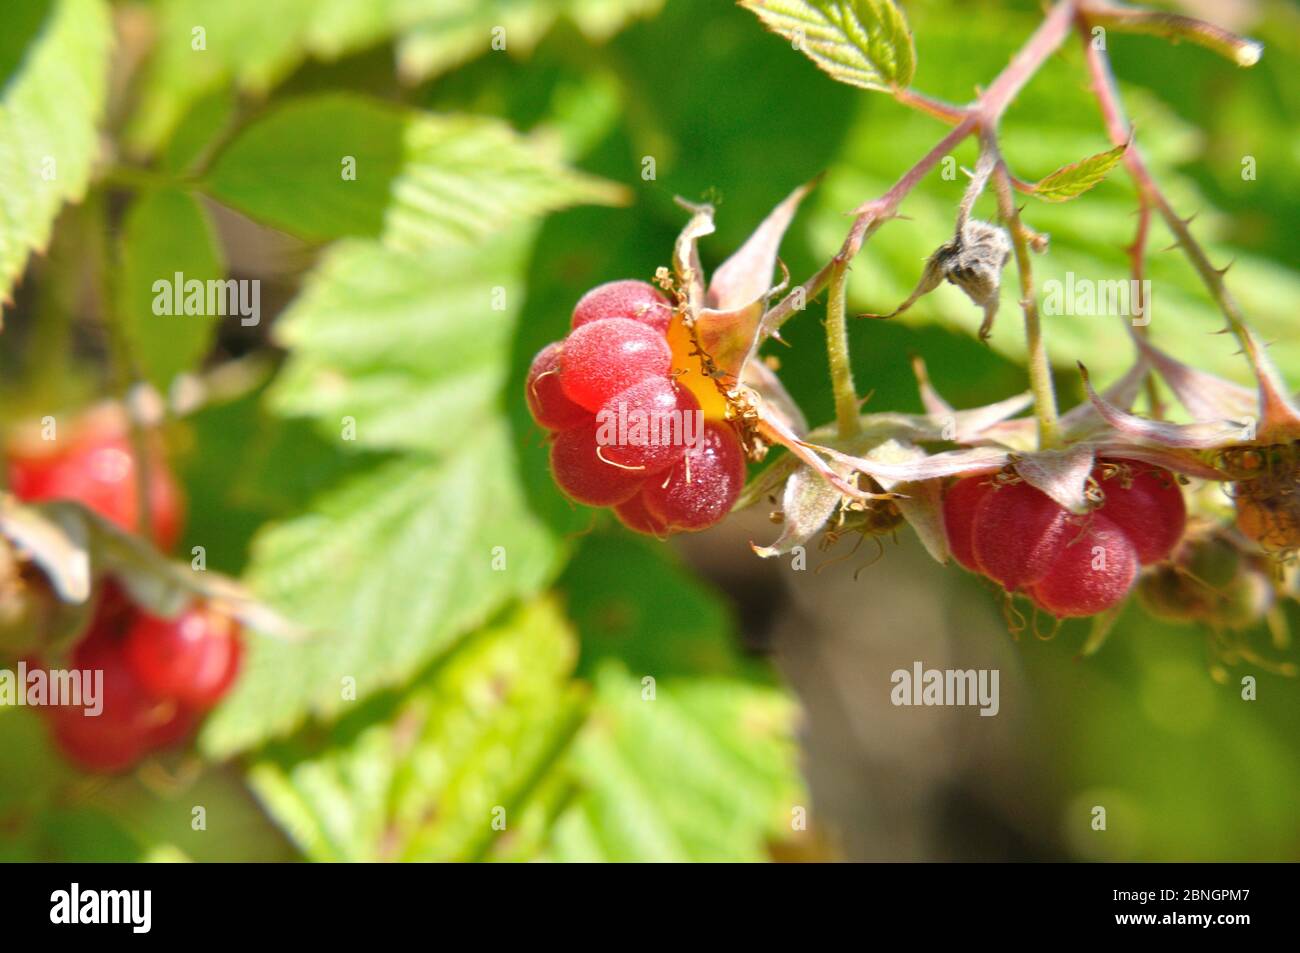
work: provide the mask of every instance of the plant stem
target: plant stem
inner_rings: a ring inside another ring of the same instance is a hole
[[[838,255],[830,264],[829,292],[827,309],[826,330],[828,354],[839,437],[846,438],[854,436],[859,430],[859,406],[853,380],[846,320],[846,290],[849,259]]]
[[[1009,229],[1016,258],[1028,356],[1028,370],[1038,426],[1038,448],[1042,450],[1057,447],[1061,442],[1058,408],[1045,341],[1043,336],[1033,280],[1028,234],[1020,220],[1008,171],[999,155],[993,176],[1001,217]],[[986,133],[985,147],[996,154],[996,145],[990,133]]]

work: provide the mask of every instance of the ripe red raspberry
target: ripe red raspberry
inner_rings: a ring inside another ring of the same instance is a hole
[[[1182,537],[1186,526],[1186,506],[1176,478],[1168,471],[1140,462],[1124,460],[1101,461],[1092,474],[1105,493],[1105,500],[1100,512],[1121,529],[1133,544],[1141,564],[1147,565],[1159,562],[1167,558]]]
[[[1043,579],[1063,546],[1074,535],[1068,522],[1069,512],[1040,491],[1025,482],[1001,484],[983,497],[976,508],[973,526],[973,553],[982,572],[1000,583],[1009,591],[1017,591]]]
[[[560,379],[560,358],[563,348],[561,342],[553,342],[541,350],[534,358],[527,377],[525,392],[528,405],[534,419],[541,426],[549,430],[563,430],[580,425],[590,419],[591,413],[573,402],[564,394]]]
[[[1034,602],[1057,617],[1082,617],[1096,614],[1118,604],[1126,597],[1135,580],[1138,568],[1138,557],[1135,548],[1121,529],[1098,512],[1082,518],[1086,523],[1060,550],[1045,575],[1029,591]]]
[[[639,493],[614,508],[615,515],[624,526],[636,532],[662,538],[670,533],[667,525],[649,512],[645,505],[643,493]]]
[[[120,414],[98,410],[74,424],[67,443],[27,440],[10,447],[9,478],[14,494],[28,503],[67,498],[81,503],[129,532],[138,530],[141,517],[136,470],[138,463]],[[160,450],[152,446],[149,457],[150,512],[155,543],[163,550],[172,548],[179,538],[184,506],[183,495]]]
[[[592,322],[609,318],[624,318],[644,323],[662,333],[666,332],[673,310],[666,298],[649,283],[629,279],[608,282],[591,289],[579,300],[573,312],[571,327],[576,328]]]
[[[44,709],[50,719],[54,739],[65,755],[84,770],[105,773],[116,773],[127,769],[155,748],[178,741],[181,728],[189,729],[191,718],[176,701],[158,699],[148,693],[125,660],[119,635],[110,625],[93,624],[90,633],[72,652],[71,667],[94,679],[96,672],[102,672],[102,709],[98,715],[90,715],[85,707],[61,706]]]
[[[679,531],[698,531],[713,525],[727,515],[743,488],[745,476],[745,458],[743,449],[733,430],[727,425],[708,420],[700,441],[688,449],[684,457],[663,475],[655,475],[646,480],[642,497],[647,511],[671,529]]]
[[[196,605],[173,620],[140,613],[129,629],[125,643],[126,657],[135,675],[148,691],[156,697],[173,699],[190,708],[201,709],[211,707],[225,695],[233,683],[239,667],[242,650],[239,627],[233,619],[209,605]]]
[[[993,490],[992,472],[965,476],[950,488],[944,498],[944,521],[951,554],[961,566],[973,572],[982,572],[975,557],[973,536],[976,511],[978,505],[987,493]]]
[[[611,318],[584,324],[573,331],[565,341],[561,358],[561,381],[564,394],[577,404],[594,413],[610,398],[649,377],[667,377],[672,359],[670,348],[662,333],[644,324],[624,318]]]
[[[654,377],[646,379],[611,398],[597,413],[597,438],[602,448],[602,456],[619,466],[636,469],[648,474],[660,471],[680,460],[686,450],[687,439],[696,440],[702,432],[703,421],[698,402],[690,392],[666,378]]]
[[[590,423],[556,434],[551,445],[550,458],[551,469],[557,484],[564,493],[577,502],[593,506],[613,506],[626,501],[638,492],[645,478],[644,471],[621,468],[601,457],[605,450],[597,445],[597,425],[594,419]]]

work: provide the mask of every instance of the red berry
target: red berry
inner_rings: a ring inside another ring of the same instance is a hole
[[[645,505],[643,494],[639,493],[626,501],[616,506],[614,512],[621,523],[626,527],[636,532],[661,538],[669,534],[668,526],[648,511]]]
[[[551,446],[550,462],[553,475],[561,490],[577,502],[595,506],[611,506],[624,502],[638,492],[644,480],[643,471],[623,469],[601,458],[604,451],[597,444],[597,425],[593,419],[590,423],[556,434]]]
[[[137,678],[155,697],[175,699],[186,707],[200,709],[210,707],[222,698],[230,688],[238,671],[242,649],[238,625],[232,618],[210,606],[201,605],[192,607],[173,620],[141,613],[130,628],[125,643],[126,656]]]
[[[30,440],[11,448],[9,472],[10,484],[18,498],[31,502],[60,499],[76,500],[129,532],[139,529],[140,515],[136,457],[119,414],[97,410],[78,423],[68,445]],[[170,549],[179,538],[184,504],[182,494],[160,450],[151,447],[149,463],[150,507],[154,540],[161,549]]]
[[[180,707],[174,701],[158,699],[150,695],[133,673],[122,652],[122,643],[110,626],[92,624],[91,632],[72,652],[72,668],[80,670],[91,679],[102,672],[101,693],[102,711],[92,716],[86,707],[60,706],[47,708],[55,741],[66,756],[84,770],[109,773],[126,770],[151,750],[181,716]]]
[[[682,458],[688,442],[694,442],[702,432],[703,418],[698,401],[690,392],[666,378],[651,377],[612,397],[596,414],[597,437],[603,456],[618,465],[652,473],[665,469]]]
[[[973,554],[982,572],[1000,583],[1009,591],[1016,591],[1035,584],[1045,576],[1060,550],[1070,537],[1069,512],[1029,483],[1005,483],[985,495],[976,508],[973,529]]]
[[[565,341],[561,361],[561,380],[564,393],[574,402],[594,413],[608,400],[620,392],[650,377],[667,377],[672,360],[670,348],[663,335],[649,326],[624,318],[612,318],[584,324],[573,331]]]
[[[649,283],[629,279],[608,282],[591,289],[579,300],[573,312],[571,328],[575,328],[592,322],[609,318],[624,318],[644,323],[662,333],[666,332],[673,311],[666,298]]]
[[[1079,532],[1064,546],[1044,577],[1031,588],[1030,596],[1040,607],[1059,617],[1078,617],[1094,615],[1118,604],[1126,597],[1136,577],[1139,559],[1134,546],[1122,530],[1103,515],[1095,513],[1085,518],[1086,528],[1072,524]]]
[[[944,520],[950,551],[958,563],[968,570],[978,573],[982,571],[975,557],[973,546],[973,535],[977,507],[987,493],[993,489],[990,472],[965,476],[949,488],[944,499]]]
[[[1099,461],[1119,465],[1126,471],[1103,476],[1105,468],[1099,465],[1092,474],[1105,492],[1105,501],[1100,511],[1125,534],[1133,545],[1142,564],[1147,565],[1164,560],[1182,538],[1186,524],[1186,508],[1180,487],[1172,473],[1145,463],[1125,460]]]
[[[583,423],[590,419],[591,413],[574,403],[564,394],[560,380],[560,356],[564,346],[559,342],[553,342],[541,350],[534,358],[526,380],[526,399],[534,420],[540,425],[550,430],[565,430]]]
[[[646,480],[643,496],[647,512],[673,530],[696,531],[709,527],[726,516],[740,494],[745,478],[745,456],[739,440],[729,426],[708,420],[700,441],[688,449],[684,457],[663,475],[655,475]]]

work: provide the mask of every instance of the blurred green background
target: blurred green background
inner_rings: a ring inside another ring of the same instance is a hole
[[[130,268],[116,309],[83,276],[86,253],[103,242],[147,278],[196,230],[148,207],[146,198],[176,190],[196,204],[205,230],[188,267],[263,281],[263,325],[217,322],[196,343],[161,348],[159,376],[271,360],[275,375],[174,420],[168,431],[190,498],[189,546],[205,545],[211,568],[246,577],[270,602],[330,631],[305,648],[259,640],[237,692],[209,721],[196,753],[116,779],[83,778],[62,765],[29,712],[0,709],[0,856],[9,859],[983,859],[1280,860],[1300,857],[1300,695],[1295,681],[1243,664],[1216,682],[1207,631],[1156,622],[1131,605],[1099,653],[1078,659],[1087,625],[1071,622],[1051,641],[1009,637],[992,591],[928,561],[908,533],[854,578],[870,550],[818,573],[757,561],[746,544],[776,535],[763,513],[742,514],[701,538],[650,544],[562,498],[547,476],[545,447],[519,395],[531,355],[564,334],[575,299],[602,280],[653,276],[685,219],[673,196],[715,203],[719,230],[702,245],[706,269],[718,265],[793,186],[825,173],[782,245],[782,261],[803,281],[840,245],[853,207],[883,191],[945,133],[943,125],[880,96],[835,84],[745,11],[725,2],[559,0],[195,3],[113,3],[112,77],[101,127],[111,142],[89,175],[90,198],[60,215],[49,248],[17,286],[0,343],[0,399],[6,424],[114,387],[111,322],[132,320]],[[1198,11],[1265,42],[1264,60],[1248,72],[1195,47],[1111,34],[1107,47],[1141,145],[1170,197],[1219,262],[1236,259],[1228,282],[1293,383],[1300,380],[1294,229],[1300,218],[1300,17],[1291,3],[1243,1]],[[853,323],[854,372],[872,410],[921,410],[908,358],[923,355],[936,387],[958,407],[994,401],[1026,387],[1015,293],[1008,287],[991,347],[975,342],[980,313],[946,285],[897,321]],[[917,41],[917,89],[961,103],[996,74],[1042,16],[1037,2],[902,2]],[[1108,146],[1072,38],[1007,113],[1002,148],[1015,174],[1029,181]],[[866,247],[852,269],[851,304],[857,311],[890,311],[914,286],[926,256],[947,237],[964,182],[934,173]],[[1028,205],[1025,221],[1053,238],[1035,276],[1125,277],[1134,193],[1121,171],[1073,203]],[[1155,342],[1196,365],[1246,382],[1246,370],[1196,278],[1158,224],[1151,239]],[[929,667],[998,667],[1002,672],[1001,715],[888,706],[889,674],[919,658]],[[1077,359],[1106,384],[1133,359],[1123,328],[1102,318],[1051,318],[1046,327],[1064,404],[1078,402]],[[833,417],[818,303],[785,327],[780,376],[812,422]],[[100,3],[9,3],[0,14],[6,109],[58,18],[83,19]],[[392,172],[356,206],[336,203],[338,155]],[[523,134],[518,162],[504,162],[498,121]],[[205,57],[189,56],[192,24],[207,25]],[[360,439],[339,440],[339,418],[356,415]],[[356,677],[360,701],[339,700],[339,678]],[[1241,700],[1241,676],[1258,677],[1258,700]],[[1238,636],[1276,656],[1262,628]],[[46,89],[50,102],[76,101],[72,85]],[[442,126],[448,116],[481,117],[490,126]],[[95,43],[72,32],[55,57]],[[191,829],[192,806],[207,807],[207,830]],[[1095,805],[1107,807],[1108,830],[1090,829]],[[80,78],[49,69],[40,80],[74,85]],[[141,237],[172,229],[160,253]],[[504,314],[488,305],[493,288],[506,289]],[[1258,177],[1242,179],[1242,157],[1256,157]],[[143,361],[158,342],[136,334]]]

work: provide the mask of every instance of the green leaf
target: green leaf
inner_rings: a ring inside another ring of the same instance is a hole
[[[382,40],[391,30],[393,0],[238,0],[159,0],[158,36],[143,80],[140,105],[131,117],[126,136],[136,152],[152,152],[165,142],[195,102],[232,81],[240,90],[256,94],[268,92],[308,56],[331,61]]]
[[[204,745],[215,754],[227,754],[289,731],[310,714],[330,719],[344,709],[343,688],[353,683],[358,699],[404,683],[417,671],[514,598],[535,592],[550,574],[557,557],[554,539],[526,509],[516,478],[512,441],[499,425],[486,422],[463,441],[455,454],[438,461],[417,454],[382,464],[322,495],[300,517],[270,527],[257,537],[247,580],[255,591],[315,633],[308,641],[295,643],[253,638],[244,675],[205,728]]]
[[[290,102],[247,129],[218,156],[205,185],[216,198],[263,222],[308,239],[325,240],[348,236],[383,236],[392,247],[416,251],[455,241],[473,241],[517,219],[584,202],[617,203],[625,196],[621,187],[569,170],[542,145],[519,136],[497,120],[476,117],[438,116],[416,113],[357,96],[329,95]]]
[[[911,32],[904,16],[892,0],[741,0],[741,5],[755,13],[768,29],[788,39],[823,71],[839,82],[868,89],[887,91],[909,85],[915,69],[915,52]]]
[[[368,711],[341,722],[328,743],[314,746],[302,741],[275,747],[249,771],[252,787],[272,815],[284,826],[309,859],[325,861],[462,861],[478,859],[495,841],[514,836],[532,794],[567,747],[583,715],[583,692],[568,678],[576,654],[573,637],[551,602],[542,602],[516,612],[501,623],[475,635],[448,660],[426,676],[378,719]]]
[[[1089,190],[1105,178],[1108,173],[1122,158],[1128,147],[1127,143],[1060,168],[1033,185],[1030,193],[1047,202],[1064,202]]]
[[[690,679],[657,683],[649,699],[646,684],[611,660],[597,673],[593,715],[574,745],[573,770],[583,785],[583,794],[556,823],[549,850],[551,858],[566,861],[756,861],[766,859],[765,843],[790,836],[795,809],[806,806],[797,780],[794,705],[781,691],[726,679]]]
[[[191,281],[203,282],[203,310],[208,311],[207,281],[224,278],[224,265],[215,230],[202,206],[189,193],[168,187],[144,194],[131,208],[126,219],[122,244],[122,315],[133,359],[146,378],[165,394],[175,375],[195,368],[208,351],[222,310],[235,310],[225,293],[209,314],[188,314],[174,294],[177,274],[181,276],[181,288]],[[155,313],[159,298],[157,281],[167,286],[166,303],[173,313]]]
[[[84,195],[98,144],[96,127],[105,105],[112,29],[106,5],[100,0],[59,0],[17,70],[11,74],[0,98],[0,244],[0,303],[7,301],[31,251],[45,248],[54,221],[64,201],[78,201]]]
[[[534,230],[526,227],[480,248],[450,247],[434,255],[413,255],[361,240],[343,242],[331,249],[309,279],[301,295],[277,322],[276,334],[292,355],[272,390],[272,406],[282,415],[315,417],[325,433],[336,439],[345,416],[355,421],[355,443],[368,447],[446,450],[472,434],[494,413],[508,369],[507,358],[518,312],[525,295],[521,275]]]

